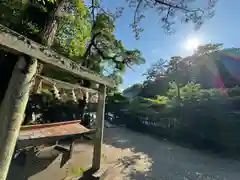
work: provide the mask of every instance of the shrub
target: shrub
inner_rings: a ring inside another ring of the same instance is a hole
[[[201,89],[199,84],[190,83],[180,88],[181,101],[178,101],[177,96],[177,89],[172,83],[166,96],[158,96],[154,99],[138,97],[129,102],[125,107],[124,113],[118,115],[123,118],[123,122],[129,127],[137,131],[152,133],[156,135],[161,135],[181,141],[186,141],[192,144],[196,144],[205,147],[210,148],[210,146],[213,148],[240,148],[239,137],[240,139],[240,113],[238,112],[240,108],[240,96],[234,96],[239,94],[238,88],[228,89],[229,96],[224,95],[219,89]]]
[[[234,87],[236,88],[231,88],[227,89],[227,93],[229,97],[231,97],[240,96],[240,87]]]

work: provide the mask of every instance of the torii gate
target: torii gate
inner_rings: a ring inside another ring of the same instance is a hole
[[[35,77],[34,73],[30,74],[27,78],[22,74],[20,73],[26,65],[26,58],[32,58],[28,68],[31,72],[36,72],[37,64],[38,61],[49,67],[69,73],[79,78],[88,80],[98,85],[97,92],[98,90],[98,100],[96,124],[96,129],[94,141],[94,148],[92,164],[92,169],[96,171],[100,169],[102,144],[104,123],[106,87],[110,87],[111,88],[115,86],[114,81],[108,78],[99,75],[58,54],[50,49],[39,44],[7,28],[0,24],[0,48],[6,51],[17,55],[19,59],[15,67],[0,107],[0,179],[5,180],[7,176],[16,143],[27,103],[23,104],[22,103],[28,100],[30,86],[32,85],[32,81]],[[24,93],[19,90],[23,88]],[[18,112],[14,113],[17,108]],[[22,105],[20,108],[17,106]]]

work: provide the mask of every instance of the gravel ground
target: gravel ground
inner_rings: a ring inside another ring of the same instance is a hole
[[[132,156],[124,157],[130,160],[136,158],[135,162],[138,162],[129,167],[138,171],[128,171],[129,166],[124,169],[126,173],[125,176],[126,179],[149,180],[162,180],[160,179],[169,180],[240,180],[240,162],[212,155],[207,155],[191,149],[181,147],[167,141],[162,140],[157,140],[147,135],[139,133],[133,132],[130,130],[123,128],[110,128],[105,130],[105,143],[110,144],[116,148],[130,149]],[[122,161],[126,164],[127,164],[127,161]],[[139,171],[139,167],[141,171]]]
[[[103,166],[108,168],[104,180],[172,180],[240,180],[240,162],[211,155],[207,155],[191,149],[185,148],[179,146],[164,140],[157,140],[147,135],[134,132],[125,128],[105,128],[102,164]],[[21,169],[22,167],[13,163],[8,180],[22,179],[37,180],[66,180],[67,177],[76,176],[81,168],[85,169],[91,165],[92,155],[92,144],[78,144],[75,149],[72,159],[62,168],[60,168],[61,155],[50,148],[39,154],[37,158],[32,158],[34,159],[27,169]],[[25,174],[25,178],[19,178],[24,174]],[[72,178],[67,178],[69,180]]]

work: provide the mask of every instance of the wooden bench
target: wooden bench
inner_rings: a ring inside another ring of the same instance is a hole
[[[21,127],[16,147],[15,153],[15,157],[20,153],[24,151],[26,153],[37,153],[43,149],[45,145],[50,146],[48,145],[52,146],[60,152],[66,154],[66,158],[64,161],[63,166],[72,156],[73,151],[74,147],[74,144],[76,140],[88,140],[90,139],[85,136],[95,133],[95,130],[92,130],[88,129],[80,124],[81,120],[77,120],[75,121],[61,122],[57,123],[41,124],[37,125],[23,126]],[[60,142],[64,142],[65,146],[60,145]],[[69,148],[66,148],[66,145],[69,145]]]

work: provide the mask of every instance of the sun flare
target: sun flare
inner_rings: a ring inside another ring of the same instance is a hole
[[[187,40],[185,44],[186,51],[187,50],[196,50],[200,44],[200,40],[197,38],[191,38]]]

